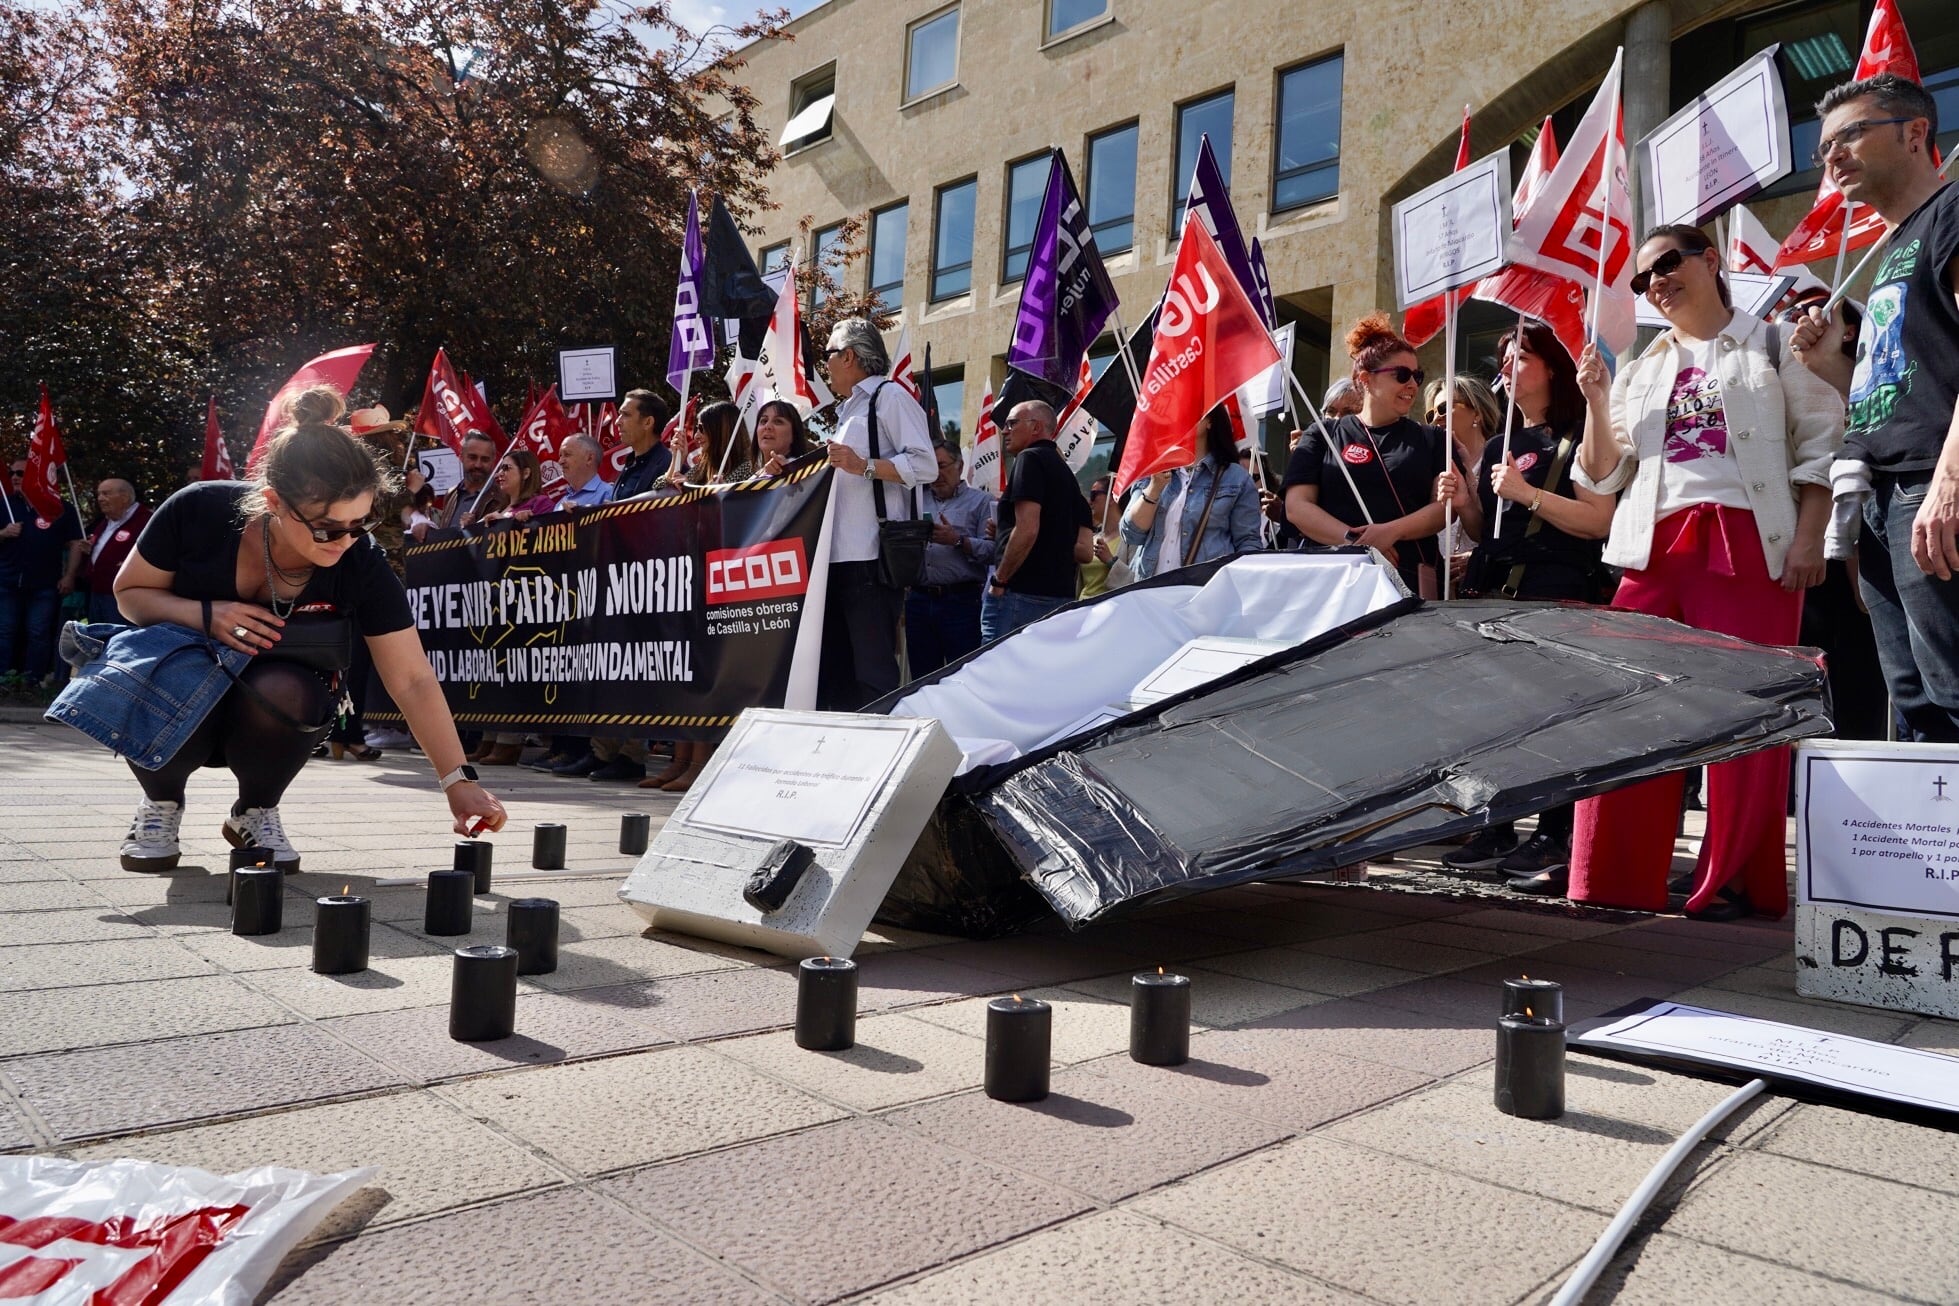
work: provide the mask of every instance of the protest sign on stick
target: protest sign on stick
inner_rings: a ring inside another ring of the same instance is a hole
[[[1511,231],[1509,158],[1505,149],[1473,162],[1394,206],[1391,224],[1395,261],[1397,307],[1404,309],[1497,272],[1505,261],[1505,241]]]
[[[1784,89],[1774,60],[1779,46],[1771,44],[1640,140],[1638,150],[1647,227],[1675,224],[1698,225],[1790,174],[1793,167]]]

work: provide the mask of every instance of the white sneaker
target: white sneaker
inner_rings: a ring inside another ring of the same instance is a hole
[[[300,856],[291,846],[283,829],[277,806],[264,808],[247,808],[242,814],[226,817],[222,834],[233,847],[256,847],[270,850],[274,855],[274,863],[280,870],[290,873],[299,870]]]
[[[122,869],[134,872],[166,872],[176,869],[180,858],[179,833],[183,812],[181,804],[167,801],[157,802],[145,797],[139,804],[129,832],[120,849]]]

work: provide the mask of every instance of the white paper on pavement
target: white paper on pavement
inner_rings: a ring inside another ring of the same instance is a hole
[[[1646,1052],[1744,1072],[1752,1076],[1796,1081],[1836,1091],[1959,1114],[1959,1058],[1920,1049],[1905,1047],[1665,1001],[1570,1037],[1571,1046]]]
[[[372,1167],[324,1176],[268,1165],[224,1177],[195,1169],[123,1159],[105,1162],[75,1162],[47,1156],[0,1157],[0,1278],[26,1288],[34,1306],[85,1306],[93,1301],[138,1300],[161,1306],[249,1306],[268,1282],[283,1258],[348,1196],[374,1176]],[[150,1295],[171,1278],[181,1280],[160,1296]]]

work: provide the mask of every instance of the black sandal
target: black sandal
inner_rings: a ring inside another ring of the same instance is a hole
[[[1515,892],[1533,896],[1568,897],[1569,877],[1568,863],[1549,867],[1535,874],[1513,877],[1507,881],[1508,888]]]
[[[347,745],[346,754],[354,760],[364,762],[371,762],[379,760],[383,755],[383,750],[362,744],[358,745]]]
[[[1744,891],[1724,886],[1705,907],[1697,909],[1689,908],[1683,909],[1683,914],[1690,919],[1712,922],[1730,922],[1747,918],[1753,914],[1752,905]]]

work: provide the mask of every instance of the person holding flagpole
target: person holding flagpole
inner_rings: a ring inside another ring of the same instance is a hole
[[[1434,498],[1433,486],[1447,465],[1444,431],[1409,418],[1425,379],[1412,346],[1394,330],[1388,315],[1377,313],[1361,319],[1346,335],[1354,385],[1361,398],[1360,412],[1328,426],[1322,422],[1302,433],[1294,446],[1282,487],[1288,521],[1310,541],[1329,546],[1356,544],[1380,550],[1389,557],[1412,593],[1424,590],[1422,569],[1442,564],[1435,537],[1443,529],[1444,505]]]
[[[1248,470],[1239,464],[1233,425],[1222,405],[1207,414],[1204,454],[1190,467],[1156,472],[1132,498],[1120,521],[1121,542],[1135,549],[1135,575],[1139,580],[1194,564],[1262,548],[1258,491]]]
[[[1663,314],[1672,326],[1612,379],[1595,345],[1584,349],[1577,378],[1588,405],[1576,483],[1597,495],[1620,495],[1603,559],[1625,570],[1613,604],[1764,644],[1792,644],[1798,636],[1803,592],[1824,577],[1823,536],[1830,512],[1829,469],[1844,432],[1843,401],[1796,357],[1784,332],[1733,308],[1715,243],[1696,226],[1663,226],[1650,231],[1636,253],[1629,285]],[[1708,768],[1707,827],[1685,910],[1690,917],[1726,920],[1754,913],[1778,918],[1788,907],[1784,817],[1790,761],[1788,749],[1776,747]],[[1569,873],[1569,894],[1575,902],[1664,911],[1684,774],[1674,773],[1579,803]]]

